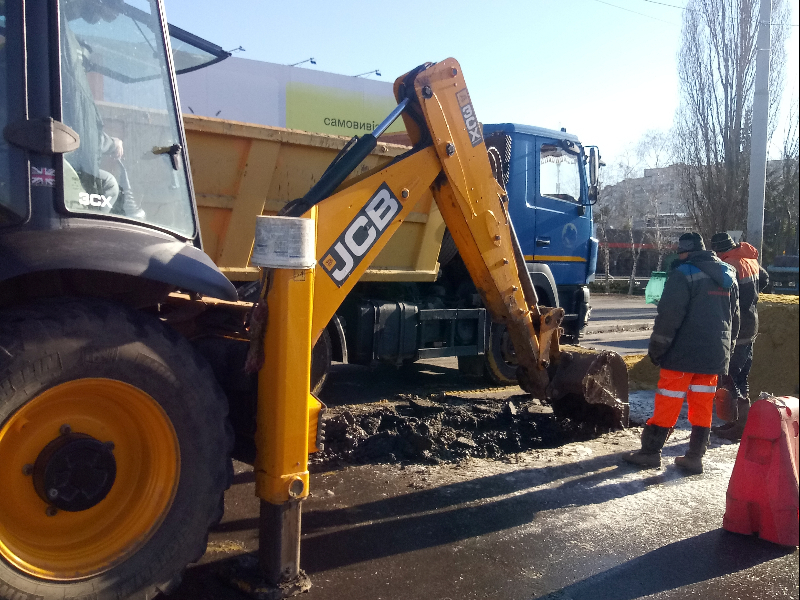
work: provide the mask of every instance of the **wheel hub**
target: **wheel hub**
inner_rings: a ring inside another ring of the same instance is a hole
[[[129,559],[149,541],[167,517],[180,482],[180,445],[170,417],[152,396],[130,384],[106,378],[79,378],[55,385],[31,399],[12,414],[0,428],[0,561],[31,577],[49,581],[75,581],[101,574]]]
[[[75,512],[86,510],[96,505],[106,497],[114,484],[117,468],[112,444],[102,442],[86,434],[69,432],[60,436],[49,443],[38,456],[33,469],[33,481],[37,494],[47,503],[61,510]]]

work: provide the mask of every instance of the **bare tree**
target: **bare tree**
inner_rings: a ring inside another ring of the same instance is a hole
[[[662,168],[672,163],[675,151],[674,140],[674,135],[670,132],[652,129],[645,132],[636,144],[635,151],[638,160],[644,168]]]
[[[637,231],[634,226],[634,218],[632,212],[628,214],[626,228],[629,234],[630,242],[630,248],[632,259],[631,273],[629,279],[629,284],[628,295],[632,295],[634,291],[636,271],[641,253],[644,239],[644,228],[641,228]],[[639,238],[638,242],[636,241],[637,233]]]
[[[644,213],[642,209],[642,185],[641,178],[637,178],[641,170],[634,147],[625,150],[616,162],[605,169],[609,180],[618,182],[604,188],[603,194],[604,204],[607,208],[602,225],[602,234],[606,235],[606,227],[627,233],[628,241],[631,260],[631,269],[629,277],[629,287],[628,294],[632,294],[635,284],[636,269],[641,251],[644,231]],[[608,240],[605,249],[608,254]]]
[[[604,270],[604,289],[606,294],[610,294],[610,253],[608,235],[607,229],[609,224],[609,217],[611,212],[611,208],[608,204],[604,204],[594,213],[595,219],[595,223],[599,239],[599,244],[602,251]]]
[[[682,39],[678,60],[681,100],[676,119],[678,160],[682,163],[682,186],[688,211],[693,217],[700,232],[707,237],[718,231],[746,228],[751,122],[756,62],[759,0],[690,0],[684,12]],[[785,0],[772,0],[773,11],[772,22],[772,34],[770,84],[770,124],[774,131],[785,70],[785,41],[788,30],[787,24],[788,8]]]
[[[630,252],[632,261],[629,282],[628,295],[632,295],[635,285],[636,270],[641,252],[644,233],[644,213],[641,198],[642,193],[641,182],[636,179],[641,169],[635,151],[627,150],[614,166],[619,183],[614,186],[614,195],[613,210],[615,214],[615,219],[628,234]]]
[[[668,240],[668,232],[664,230],[664,223],[662,223],[662,206],[668,204],[671,196],[668,182],[664,181],[664,169],[672,160],[674,149],[673,136],[667,132],[655,130],[648,130],[637,143],[635,150],[639,162],[645,169],[645,179],[652,178],[647,185],[643,187],[646,205],[641,207],[644,212],[645,229],[650,230],[650,237],[654,248],[657,254],[657,270],[661,270],[662,262]]]

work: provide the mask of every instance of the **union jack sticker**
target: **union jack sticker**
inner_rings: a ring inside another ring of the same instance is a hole
[[[39,168],[31,166],[31,186],[55,187],[55,169],[43,167]]]

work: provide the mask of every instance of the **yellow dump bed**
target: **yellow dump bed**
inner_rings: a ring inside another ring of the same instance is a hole
[[[274,214],[289,201],[304,195],[319,178],[348,140],[343,137],[188,115],[183,116],[204,249],[228,278],[234,281],[247,281],[258,279],[258,269],[250,264],[257,214]],[[438,271],[438,255],[445,227],[432,196],[429,192],[419,202],[411,214],[361,279],[365,281],[434,281]],[[407,146],[379,143],[374,151],[350,177],[356,176],[384,164],[408,150]]]

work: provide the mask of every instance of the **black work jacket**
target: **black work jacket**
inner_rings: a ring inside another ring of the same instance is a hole
[[[727,373],[732,347],[732,340],[736,340],[739,328],[738,288],[735,268],[720,261],[711,251],[697,251],[691,253],[669,276],[658,304],[658,311],[649,345],[648,352],[653,363],[663,368],[683,372],[720,375]]]
[[[757,305],[760,292],[768,285],[769,277],[766,271],[758,263],[758,251],[750,244],[743,242],[727,252],[718,254],[719,258],[736,269],[737,273],[737,281],[739,288],[740,328],[736,345],[751,344],[754,340],[758,331],[758,318]]]

